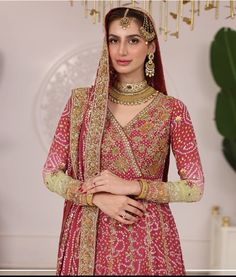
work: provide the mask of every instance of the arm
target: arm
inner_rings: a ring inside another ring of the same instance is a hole
[[[173,182],[152,181],[144,180],[140,182],[141,186],[141,192],[138,197],[140,199],[144,199],[160,203],[177,202],[190,202],[199,201],[202,196],[204,188],[204,178],[195,135],[191,120],[186,106],[180,101],[176,99],[172,99],[174,101],[172,110],[170,126],[170,137],[173,154],[174,154],[180,180]]]
[[[64,198],[64,199],[72,201],[79,205],[92,205],[92,194],[83,194],[80,190],[82,183],[78,180],[74,179],[66,174],[68,167],[69,154],[70,136],[70,119],[72,103],[72,97],[70,97],[62,114],[57,127],[55,133],[48,155],[47,159],[44,165],[43,172],[43,179],[45,184],[49,190],[56,193]]]

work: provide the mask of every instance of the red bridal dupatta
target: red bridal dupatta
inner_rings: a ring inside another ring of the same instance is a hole
[[[190,202],[200,200],[203,190],[203,175],[192,124],[186,107],[181,101],[166,95],[166,90],[158,40],[155,38],[156,48],[154,60],[157,74],[153,77],[148,79],[148,83],[159,92],[155,99],[129,123],[122,127],[109,110],[107,106],[108,100],[108,90],[113,82],[109,60],[107,40],[106,35],[94,85],[90,88],[84,88],[74,89],[58,124],[43,172],[44,182],[50,190],[57,193],[65,198],[65,202],[61,233],[59,244],[57,270],[57,275],[184,275],[184,268],[178,233],[168,203],[173,202]],[[149,185],[145,198],[140,200],[145,204],[148,212],[146,216],[131,226],[122,225],[107,216],[96,207],[92,205],[90,195],[84,195],[79,190],[83,182],[94,176],[104,169],[108,169],[124,179],[134,179],[143,178],[147,180]],[[169,153],[171,143],[176,160],[179,173],[181,180],[174,182],[167,182],[167,176],[169,164]],[[140,8],[131,8],[145,13],[154,24],[149,14]],[[107,15],[105,21],[105,29],[107,29],[107,19],[111,11]]]

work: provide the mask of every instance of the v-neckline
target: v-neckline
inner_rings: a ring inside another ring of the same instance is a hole
[[[129,121],[123,126],[122,126],[115,116],[111,111],[109,107],[108,106],[108,110],[112,117],[121,128],[121,129],[125,130],[126,129],[136,121],[141,115],[145,114],[147,110],[151,107],[154,102],[155,102],[159,95],[159,93],[155,96],[154,97],[151,102],[147,105],[140,111]]]

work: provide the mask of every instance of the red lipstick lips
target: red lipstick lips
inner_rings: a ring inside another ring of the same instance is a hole
[[[131,61],[132,60],[118,60],[116,61],[118,65],[124,65],[124,66],[129,64]]]

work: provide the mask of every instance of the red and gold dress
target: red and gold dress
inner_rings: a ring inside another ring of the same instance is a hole
[[[86,102],[89,97],[89,90],[78,89],[73,91],[60,120],[45,164],[43,173],[45,183],[50,190],[57,193],[66,199],[58,254],[57,275],[64,275],[184,275],[185,271],[179,237],[169,205],[170,202],[192,202],[200,200],[203,192],[204,178],[193,127],[186,106],[179,100],[173,97],[158,93],[151,102],[128,123],[122,127],[108,108],[104,121],[102,140],[100,144],[100,170],[108,169],[113,173],[125,179],[132,180],[143,178],[148,181],[148,189],[143,199],[138,200],[146,205],[147,212],[138,222],[131,225],[124,225],[106,215],[91,204],[90,195],[84,195],[77,189],[83,184],[84,158],[86,147],[90,147],[81,135],[89,118],[83,116],[88,107]],[[170,149],[172,149],[175,158],[180,180],[172,182],[166,180]]]

